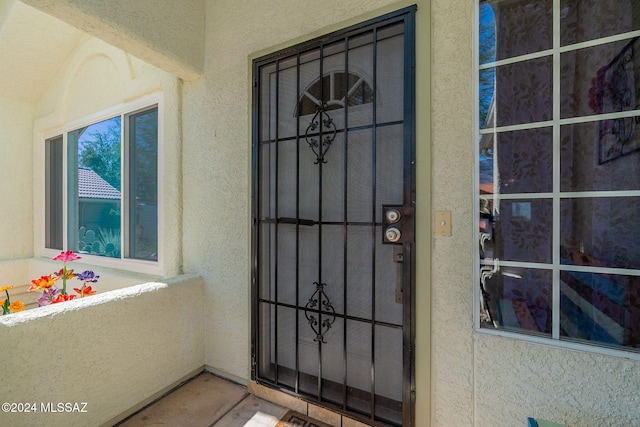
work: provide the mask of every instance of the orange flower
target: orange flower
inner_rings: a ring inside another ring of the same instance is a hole
[[[28,291],[38,290],[42,290],[46,289],[51,288],[57,279],[52,277],[51,275],[44,275],[37,279],[31,280],[32,284]]]
[[[57,298],[50,303],[53,304],[67,301],[71,300],[75,298],[75,295],[59,294],[58,294]]]
[[[81,288],[74,288],[74,291],[78,293],[78,295],[79,293],[81,298],[87,296],[92,295],[97,293],[96,291],[92,289],[92,286],[84,286]]]
[[[57,278],[60,279],[69,279],[77,277],[77,275],[75,274],[73,269],[66,269],[64,268],[59,270],[59,271],[54,273]]]
[[[2,299],[4,300],[0,300],[0,307],[5,305],[6,301],[6,299]]]
[[[0,292],[6,291],[13,288],[15,286],[11,285],[8,285],[0,287]]]
[[[22,311],[25,307],[24,303],[20,301],[14,301],[9,305],[9,309],[14,313]]]

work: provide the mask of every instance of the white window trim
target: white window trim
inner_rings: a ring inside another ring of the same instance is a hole
[[[163,231],[165,227],[164,208],[164,183],[162,177],[164,161],[164,125],[164,97],[160,94],[155,94],[131,102],[120,104],[67,123],[60,127],[48,131],[40,135],[40,149],[44,152],[45,146],[44,142],[50,139],[62,136],[63,142],[63,195],[65,202],[63,206],[63,246],[67,251],[68,239],[67,223],[68,218],[67,193],[67,134],[71,131],[103,121],[119,115],[125,117],[140,111],[157,106],[158,110],[158,148],[157,157],[158,177],[157,182],[158,196],[158,228],[157,232],[158,261],[150,261],[127,258],[113,258],[82,254],[83,262],[93,265],[121,270],[153,275],[164,276],[165,272],[165,260],[164,256],[165,248]],[[46,192],[43,192],[40,202],[40,207],[36,213],[41,218],[41,226],[40,247],[44,257],[56,257],[61,250],[45,248],[46,235]],[[129,159],[124,154],[127,146],[121,143],[122,168],[126,171],[126,165]],[[124,208],[127,203],[128,186],[123,185],[121,202]],[[121,229],[125,230],[128,214],[128,209],[123,209],[124,213],[121,217]],[[44,175],[39,187],[45,189],[47,179]],[[45,169],[46,156],[42,156],[41,171]],[[124,172],[123,181],[128,180],[128,172]],[[121,123],[121,129],[125,128],[124,119]],[[124,130],[121,135],[124,143],[125,137]]]
[[[474,332],[481,335],[496,336],[571,350],[623,358],[640,361],[640,350],[636,351],[607,347],[596,342],[576,342],[563,339],[559,336],[559,317],[555,314],[560,312],[560,302],[559,275],[561,270],[583,271],[603,273],[640,275],[640,270],[568,266],[559,264],[559,233],[560,221],[558,216],[559,202],[562,198],[628,196],[640,196],[640,190],[567,193],[560,194],[559,175],[560,167],[559,156],[554,156],[553,170],[554,178],[552,193],[534,193],[522,195],[511,195],[499,198],[518,199],[552,198],[554,207],[552,254],[554,261],[550,264],[531,264],[531,268],[545,268],[551,271],[553,276],[552,303],[553,323],[551,337],[547,337],[501,329],[481,328],[480,319],[481,294],[480,287],[480,268],[482,264],[478,252],[478,231],[477,220],[480,216],[478,197],[480,193],[479,170],[479,153],[478,146],[480,135],[514,130],[547,127],[553,127],[554,152],[558,151],[559,132],[562,125],[633,116],[640,116],[640,109],[624,112],[560,119],[560,107],[557,102],[553,102],[553,118],[549,121],[484,129],[480,130],[479,111],[479,73],[483,69],[534,58],[553,55],[553,99],[559,99],[560,83],[559,63],[560,53],[640,36],[640,30],[616,35],[591,41],[560,47],[560,18],[558,13],[554,13],[553,30],[553,49],[479,65],[479,0],[474,0],[473,37],[473,130],[472,149],[474,154],[473,177],[473,219],[470,231],[474,257],[473,268],[473,317]],[[516,265],[528,267],[526,262],[509,263],[501,260],[500,266]],[[553,11],[560,9],[560,0],[553,0]]]

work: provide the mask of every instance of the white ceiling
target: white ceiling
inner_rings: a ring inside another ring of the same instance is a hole
[[[84,33],[77,29],[59,20],[22,3],[18,1],[8,0],[0,0],[0,96],[28,103],[36,103],[44,93]]]

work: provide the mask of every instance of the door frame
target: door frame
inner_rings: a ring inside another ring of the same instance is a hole
[[[416,37],[415,14],[417,7],[413,5],[327,34],[262,56],[252,61],[251,152],[251,211],[252,215],[251,246],[251,379],[259,384],[291,393],[290,389],[259,380],[257,373],[257,361],[259,326],[258,306],[259,292],[258,288],[259,210],[259,161],[259,86],[258,77],[260,66],[283,56],[308,49],[328,40],[334,40],[376,25],[404,21],[405,52],[404,83],[404,156],[405,160],[403,197],[405,206],[416,208],[416,57]],[[415,425],[416,377],[415,379],[416,329],[416,243],[412,241],[403,245],[405,264],[403,271],[405,287],[403,293],[403,378],[402,425],[410,427]],[[328,405],[329,410],[358,418],[366,422],[373,420]],[[323,404],[303,394],[296,394],[297,397],[314,404]]]

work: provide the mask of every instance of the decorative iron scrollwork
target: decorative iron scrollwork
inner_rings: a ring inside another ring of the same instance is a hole
[[[309,324],[316,335],[314,341],[326,344],[324,337],[335,321],[336,320],[335,311],[327,295],[324,291],[325,284],[319,284],[318,282],[314,282],[316,289],[314,293],[309,299],[305,307],[305,316]],[[324,318],[321,323],[313,313],[318,313],[321,319],[321,315],[325,314],[329,317]]]
[[[326,113],[326,104],[318,105],[317,110],[305,132],[305,138],[309,146],[313,151],[316,156],[316,160],[313,164],[326,163],[324,156],[329,149],[336,136],[336,127],[332,118]]]

